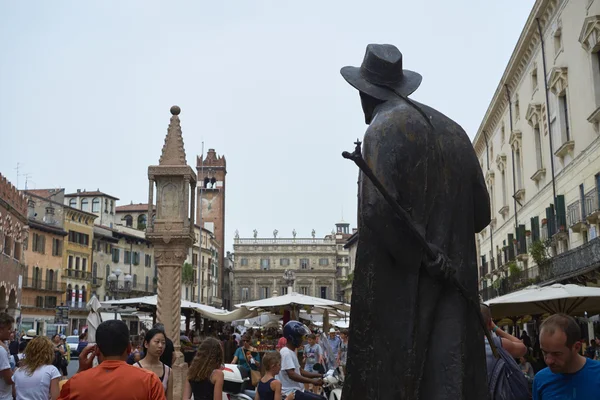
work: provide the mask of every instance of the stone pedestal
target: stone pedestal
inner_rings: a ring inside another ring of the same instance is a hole
[[[173,341],[175,349],[175,359],[172,370],[173,374],[172,398],[177,400],[182,399],[187,373],[187,366],[180,348],[181,286],[181,273],[182,267],[194,238],[194,213],[193,208],[196,176],[191,168],[187,165],[179,119],[180,108],[174,105],[171,109],[172,116],[158,166],[150,166],[148,170],[149,184],[149,221],[146,233],[147,237],[153,244],[158,273],[157,320],[164,325],[167,337]],[[154,186],[156,186],[156,219],[150,217],[154,204]],[[190,210],[190,193],[192,193],[192,205]]]

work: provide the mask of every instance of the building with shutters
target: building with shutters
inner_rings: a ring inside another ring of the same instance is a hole
[[[351,235],[348,223],[343,222],[336,224],[336,230],[322,238],[316,238],[313,230],[313,238],[297,238],[295,232],[289,238],[280,238],[277,231],[271,238],[259,238],[257,234],[255,238],[234,238],[234,245],[232,293],[232,301],[234,305],[244,302],[266,298],[287,293],[287,285],[283,277],[285,270],[294,270],[296,277],[293,287],[294,292],[311,296],[333,300],[342,300],[343,283],[346,279],[349,253],[344,244]]]
[[[26,244],[28,235],[27,226],[27,202],[24,196],[5,177],[0,174],[0,312],[7,312],[17,319],[19,315],[19,306],[21,299],[22,278],[25,270],[26,257],[23,250]]]
[[[64,189],[41,189],[22,191],[27,200],[28,210],[29,239],[25,251],[27,263],[22,282],[23,289],[21,304],[21,330],[35,329],[40,335],[53,335],[61,329],[55,322],[56,307],[65,304],[66,280],[62,274],[63,266],[63,253],[68,234],[64,227]]]
[[[68,206],[64,206],[64,230],[68,233],[63,251],[63,262],[62,279],[67,282],[65,304],[70,307],[69,314],[70,321],[69,334],[76,329],[81,332],[81,328],[85,326],[88,312],[86,306],[92,291],[93,278],[92,274],[93,242],[93,234],[94,222],[98,216],[92,213]]]
[[[473,142],[490,196],[492,218],[491,225],[476,235],[481,293],[484,300],[511,292],[532,284],[549,284],[553,282],[598,283],[600,260],[600,242],[598,238],[600,171],[600,0],[537,0],[535,4]]]

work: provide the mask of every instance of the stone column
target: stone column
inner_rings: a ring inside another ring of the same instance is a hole
[[[174,105],[171,109],[172,115],[158,165],[150,166],[148,170],[149,185],[148,218],[151,223],[154,203],[153,189],[155,184],[157,192],[156,221],[146,233],[147,238],[153,243],[158,274],[157,318],[160,323],[164,324],[167,337],[172,340],[175,348],[175,360],[173,366],[173,377],[169,395],[174,399],[182,399],[187,372],[187,367],[180,349],[181,283],[181,269],[194,239],[193,220],[189,214],[189,188],[196,185],[196,175],[187,164],[179,118],[180,108]]]
[[[187,365],[184,361],[184,357],[180,349],[181,283],[181,272],[183,263],[186,259],[187,247],[185,243],[172,243],[155,244],[155,256],[158,271],[157,320],[164,324],[167,337],[173,341],[175,352],[175,360],[172,367],[174,376],[171,389],[173,394],[173,399],[178,399],[182,398],[187,370]]]
[[[186,217],[183,222],[184,222],[184,228],[188,228],[190,227],[190,223],[192,221],[192,225],[191,232],[193,232],[193,220],[191,221],[190,222],[189,214],[190,216],[189,209],[190,207],[188,203],[188,200],[190,196],[189,192],[190,190],[190,182],[189,177],[184,177],[184,200],[183,204],[184,210],[184,214]]]
[[[313,278],[312,281],[312,295],[315,297],[320,297],[318,296],[317,295],[317,289],[316,278]]]
[[[191,202],[190,206],[191,210],[189,214],[190,214],[190,219],[192,223],[191,230],[195,237],[195,231],[194,227],[195,223],[195,217],[196,195],[196,189],[195,184],[192,188],[191,193]],[[200,228],[200,234],[199,241],[200,239],[199,248],[200,252],[199,253],[199,258],[201,254],[201,252],[202,230]]]
[[[149,193],[148,212],[146,230],[148,231],[153,229],[152,217],[153,213],[153,206],[154,184],[154,180],[150,179],[149,179]]]

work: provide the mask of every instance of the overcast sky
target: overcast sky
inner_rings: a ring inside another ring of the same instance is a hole
[[[269,1],[247,0],[211,1],[18,1],[0,0],[0,172],[16,183],[18,162],[22,174],[30,174],[30,188],[99,189],[121,199],[119,205],[147,201],[147,166],[158,162],[173,103],[179,105],[188,163],[194,168],[203,143],[227,157],[226,250],[230,250],[235,229],[248,238],[256,228],[261,236],[269,236],[278,228],[280,237],[290,237],[294,227],[300,237],[309,237],[313,227],[321,238],[342,218],[356,226],[356,166],[340,157],[366,129],[357,92],[344,81],[338,71],[344,65],[360,65],[367,43],[392,43],[403,52],[405,67],[423,74],[423,84],[411,97],[430,105],[456,120],[473,137],[489,104],[533,4],[534,0],[476,1],[349,1]],[[20,176],[19,188],[24,188],[24,176]]]

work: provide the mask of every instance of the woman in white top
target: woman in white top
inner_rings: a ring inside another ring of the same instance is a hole
[[[145,334],[144,347],[145,354],[143,359],[133,364],[135,366],[154,372],[162,382],[168,400],[172,400],[172,393],[170,393],[169,389],[172,384],[171,368],[160,361],[161,356],[165,350],[166,340],[165,334],[160,329],[151,329]]]
[[[52,364],[55,358],[55,346],[47,337],[39,336],[30,341],[27,345],[24,353],[25,357],[21,362],[21,366],[15,372],[13,376],[17,400],[56,400],[59,395],[59,382],[61,374],[57,368]]]

